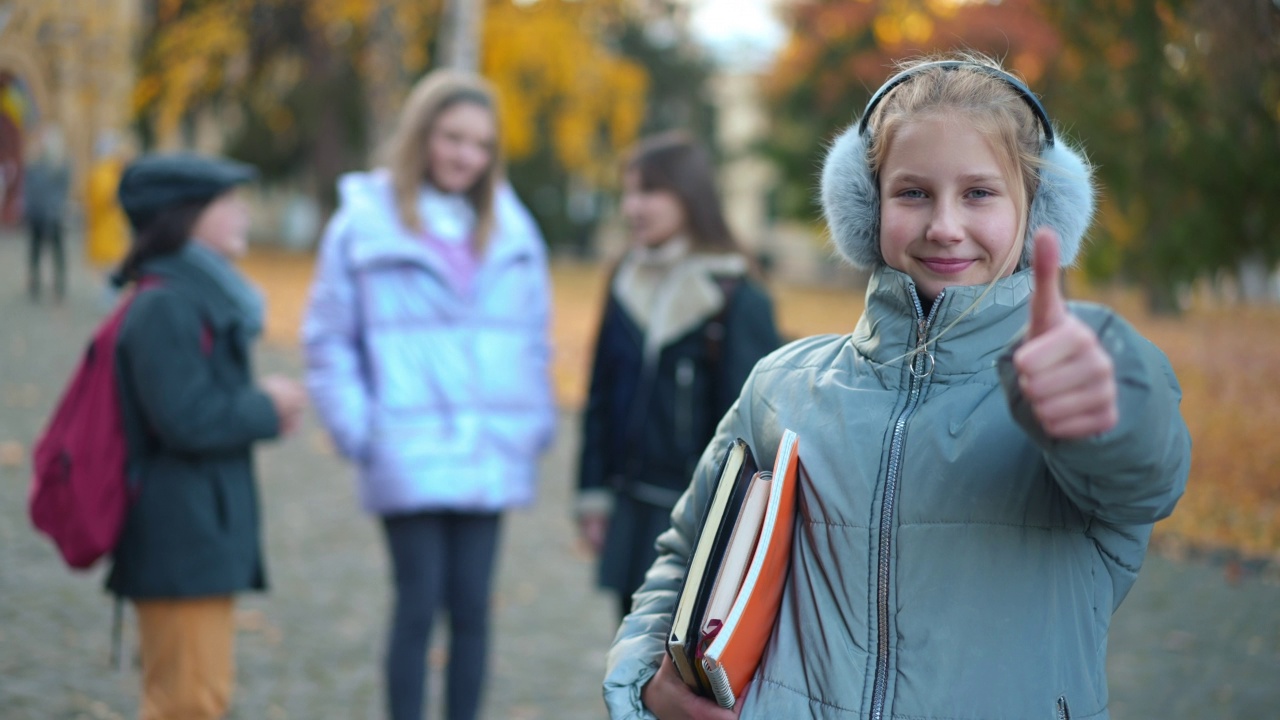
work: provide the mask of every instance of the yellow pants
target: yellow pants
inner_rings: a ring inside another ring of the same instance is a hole
[[[232,596],[206,598],[150,600],[134,601],[138,620],[142,674],[141,720],[220,720],[228,711],[234,686],[234,640],[235,628]]]

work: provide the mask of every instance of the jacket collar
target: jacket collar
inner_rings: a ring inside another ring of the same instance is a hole
[[[185,295],[198,304],[206,320],[214,327],[223,328],[233,325],[241,319],[240,305],[227,288],[203,268],[182,253],[177,252],[147,261],[141,269],[141,276],[159,276],[164,284]]]
[[[883,266],[874,271],[867,288],[866,309],[852,335],[852,342],[859,351],[874,362],[887,365],[907,365],[918,345],[921,322],[925,323],[933,376],[968,375],[994,368],[996,360],[1021,331],[1027,319],[1027,305],[1031,294],[1033,274],[1029,268],[996,281],[987,293],[987,285],[947,287],[935,302],[935,307],[926,313],[919,302],[914,282],[905,273]]]
[[[652,254],[632,250],[622,261],[614,278],[611,290],[627,313],[644,332],[644,358],[649,359],[657,357],[661,349],[682,337],[720,312],[728,300],[715,277],[743,277],[748,269],[746,259],[738,253],[710,254],[706,253],[678,254],[667,263],[652,263]]]
[[[360,268],[383,263],[407,262],[423,265],[446,277],[449,266],[434,248],[400,223],[388,171],[382,169],[345,174],[339,181],[339,194],[343,211],[350,214],[349,231],[355,235],[349,251],[351,264]],[[514,221],[514,192],[505,184],[496,192],[494,230],[481,265],[504,261],[533,252],[527,233],[511,232]]]

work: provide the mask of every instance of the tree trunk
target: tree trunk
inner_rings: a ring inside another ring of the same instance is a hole
[[[333,102],[314,102],[311,110],[317,114],[312,145],[310,152],[312,167],[311,175],[315,180],[318,192],[316,196],[320,202],[323,214],[327,216],[336,206],[336,179],[342,170],[343,162],[342,126],[338,115],[339,110]],[[321,33],[311,33],[307,41],[307,59],[308,71],[322,94],[339,91],[336,80],[337,71],[332,49]]]
[[[1177,294],[1176,288],[1170,283],[1148,278],[1143,284],[1143,289],[1147,310],[1152,316],[1163,317],[1175,317],[1181,315],[1182,309]]]
[[[480,36],[484,9],[483,4],[485,0],[447,0],[441,25],[437,45],[440,49],[441,66],[470,72],[477,72],[479,64]]]
[[[379,139],[388,137],[392,132],[400,102],[400,94],[405,85],[405,79],[400,60],[404,46],[404,37],[395,25],[393,0],[379,0],[369,45],[370,72],[366,80],[368,103],[370,138]]]

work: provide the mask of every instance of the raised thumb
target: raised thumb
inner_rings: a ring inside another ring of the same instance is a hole
[[[1059,240],[1057,234],[1051,228],[1043,227],[1035,232],[1032,259],[1035,283],[1030,306],[1030,337],[1034,338],[1048,331],[1063,321],[1067,312],[1059,281]]]

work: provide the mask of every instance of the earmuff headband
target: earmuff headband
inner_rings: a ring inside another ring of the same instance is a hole
[[[966,69],[984,73],[1000,80],[1012,87],[1028,105],[1038,120],[1043,130],[1045,146],[1050,147],[1054,145],[1054,133],[1045,109],[1039,100],[1026,84],[1014,76],[997,68],[977,63],[954,60],[944,60],[923,63],[901,72],[887,80],[870,99],[861,117],[858,128],[859,134],[865,136],[871,115],[880,102],[895,88],[923,71],[936,68],[945,70]]]

